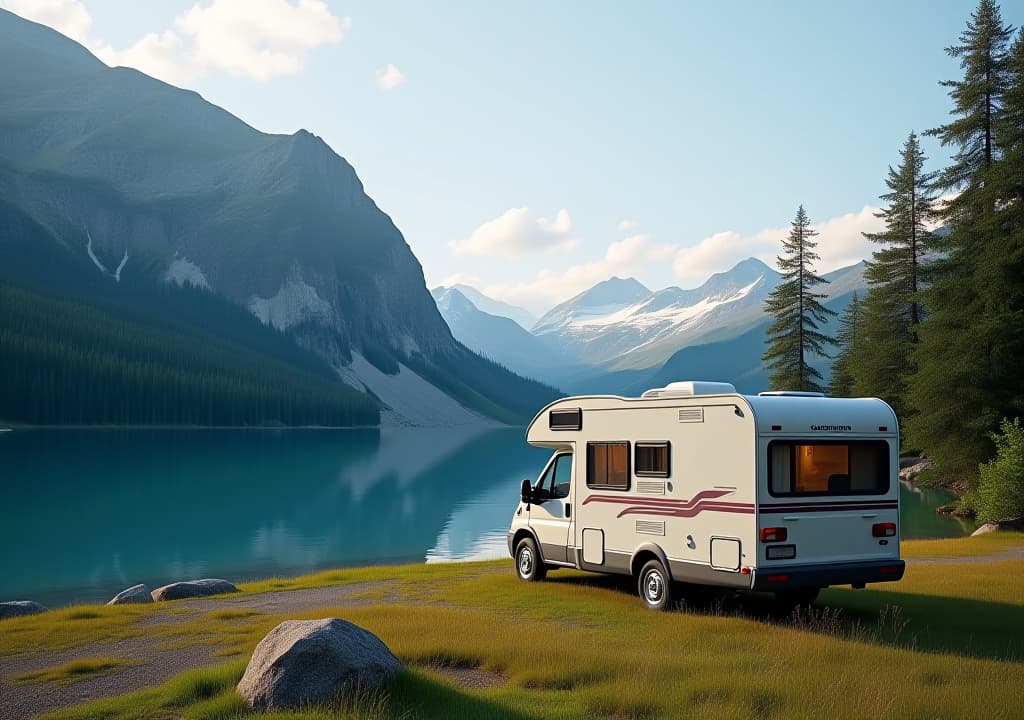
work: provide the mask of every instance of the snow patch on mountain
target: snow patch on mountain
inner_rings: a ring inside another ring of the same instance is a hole
[[[205,275],[199,266],[185,257],[175,257],[165,272],[162,278],[164,282],[176,284],[180,287],[187,283],[198,288],[210,289],[210,285]]]
[[[349,366],[337,369],[343,381],[358,389],[369,391],[382,402],[381,426],[455,427],[503,427],[499,423],[466,408],[404,365],[399,364],[399,373],[392,375],[384,374],[357,352],[353,352],[352,361]]]
[[[328,325],[333,317],[333,310],[331,304],[319,296],[315,288],[307,284],[297,272],[293,272],[273,297],[265,298],[253,295],[248,302],[248,309],[262,322],[282,331],[308,320],[318,320]]]
[[[87,251],[88,255],[96,267],[105,274],[109,274],[106,268],[93,251],[91,234],[87,231]]]

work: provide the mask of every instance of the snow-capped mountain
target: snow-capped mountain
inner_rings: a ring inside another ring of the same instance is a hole
[[[449,286],[438,286],[431,291],[436,300],[445,290],[452,289],[456,290],[479,310],[490,315],[507,318],[514,321],[525,330],[530,330],[535,323],[537,319],[534,315],[524,308],[494,299],[473,287],[465,284],[456,284]]]
[[[572,360],[545,340],[532,334],[510,318],[486,312],[459,289],[439,287],[431,291],[437,307],[456,340],[477,353],[498,362],[517,373],[532,378],[544,378],[549,382],[573,370]],[[477,291],[477,295],[487,298]]]
[[[779,283],[779,274],[760,261],[752,258],[741,262],[727,272],[715,274],[698,288],[685,290],[673,286],[653,293],[635,280],[610,279],[551,310],[534,326],[534,333],[571,349],[581,361],[614,369],[651,367],[660,364],[682,347],[693,344],[710,336],[735,336],[760,321],[765,297]]]

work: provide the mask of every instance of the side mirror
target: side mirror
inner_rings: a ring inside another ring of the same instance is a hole
[[[529,479],[523,479],[521,486],[521,501],[528,504],[533,502],[533,489]]]

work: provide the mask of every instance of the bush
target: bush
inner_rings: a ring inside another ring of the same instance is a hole
[[[978,520],[982,522],[992,522],[1024,516],[1024,429],[1019,418],[1015,418],[1012,422],[1005,418],[1001,423],[999,432],[991,435],[997,450],[996,457],[979,466],[979,482],[975,499]]]

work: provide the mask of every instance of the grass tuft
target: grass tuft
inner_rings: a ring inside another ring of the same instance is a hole
[[[18,685],[27,685],[45,683],[67,684],[111,673],[116,670],[140,664],[139,661],[120,658],[92,658],[76,660],[57,666],[12,675],[7,679],[12,683]]]

